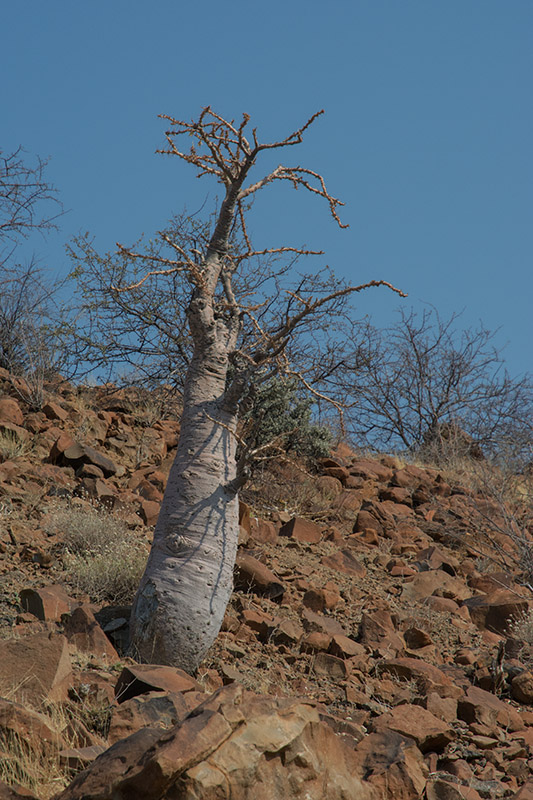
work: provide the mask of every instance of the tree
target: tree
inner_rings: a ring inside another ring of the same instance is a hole
[[[513,379],[505,369],[501,353],[493,344],[494,334],[482,325],[461,331],[457,326],[458,313],[444,321],[434,309],[421,313],[400,311],[400,321],[382,332],[369,325],[365,332],[358,331],[360,353],[364,350],[360,342],[367,341],[366,357],[360,358],[356,369],[350,375],[346,372],[338,379],[355,401],[349,413],[349,428],[354,441],[379,450],[415,450],[432,448],[434,455],[463,447],[468,450],[469,439],[489,455],[504,451],[530,448],[533,440],[533,386],[529,376]]]
[[[14,381],[14,386],[31,405],[38,405],[41,399],[42,384],[46,373],[53,370],[56,365],[58,354],[55,347],[54,319],[58,317],[55,301],[58,285],[48,281],[32,256],[23,265],[18,259],[18,249],[35,233],[43,234],[57,227],[57,219],[62,213],[56,190],[45,177],[46,161],[39,159],[33,165],[24,160],[22,148],[18,149],[7,155],[0,151],[0,281],[2,285],[0,300],[0,366],[8,371],[13,377],[24,376],[27,382]]]
[[[0,148],[0,263],[2,267],[10,261],[17,246],[35,232],[43,233],[55,228],[61,212],[56,190],[52,184],[45,179],[45,171],[48,161],[38,158],[34,166],[25,162],[23,156],[24,151],[20,147],[7,155]]]
[[[238,536],[238,491],[247,479],[255,448],[245,443],[236,459],[238,415],[253,376],[265,383],[277,374],[296,377],[311,390],[308,376],[291,363],[291,355],[297,355],[296,338],[303,349],[310,347],[310,331],[316,339],[320,328],[330,326],[332,318],[345,312],[347,297],[368,287],[385,285],[398,292],[383,280],[350,287],[334,279],[330,272],[296,275],[293,284],[283,289],[280,281],[289,275],[290,263],[282,265],[276,259],[309,255],[315,251],[289,246],[254,249],[246,220],[253,197],[270,184],[286,182],[326,200],[332,218],[342,227],[338,214],[339,200],[330,195],[320,174],[302,167],[280,166],[252,181],[251,175],[259,157],[269,151],[289,148],[300,143],[306,130],[322,112],[313,115],[302,127],[278,142],[260,143],[256,129],[249,130],[249,117],[244,114],[240,125],[222,118],[208,107],[191,123],[164,116],[171,126],[166,135],[168,147],[161,151],[193,165],[199,177],[208,176],[223,185],[223,195],[208,236],[195,240],[189,223],[186,236],[179,238],[161,230],[158,243],[143,252],[120,245],[114,260],[114,274],[120,274],[119,264],[142,264],[146,272],[134,281],[108,287],[115,296],[139,291],[146,283],[162,276],[179,281],[186,301],[182,303],[193,345],[184,382],[180,439],[164,496],[148,563],[135,599],[131,619],[132,653],[143,660],[172,664],[194,671],[217,635],[231,591]],[[182,138],[192,140],[189,150],[179,149]]]

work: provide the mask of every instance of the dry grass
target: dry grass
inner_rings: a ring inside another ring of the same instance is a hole
[[[81,727],[90,731],[98,742],[104,745],[108,729],[111,712],[109,705],[92,705],[88,699],[79,704],[68,703],[64,704],[54,703],[43,704],[38,710],[49,728],[58,738],[54,741],[41,742],[38,737],[30,738],[21,735],[11,730],[1,730],[0,735],[0,779],[9,785],[19,785],[30,790],[43,800],[47,800],[57,794],[71,782],[74,771],[66,765],[60,755],[61,750],[80,746],[78,731]]]
[[[268,470],[257,473],[252,481],[241,493],[241,498],[250,505],[255,514],[268,519],[272,513],[281,511],[292,516],[297,516],[319,521],[335,516],[337,493],[327,487],[317,485],[316,477],[310,474],[303,469],[288,463],[275,469],[271,464]]]
[[[30,444],[28,440],[20,437],[14,432],[9,430],[0,431],[0,461],[12,460],[26,455],[31,448]]]
[[[147,554],[145,545],[131,532],[125,522],[112,515],[104,509],[91,507],[83,509],[67,508],[58,511],[47,525],[48,532],[62,535],[64,547],[63,562],[70,579],[77,590],[89,594],[94,601],[125,604],[131,601],[137,588],[146,563]]]

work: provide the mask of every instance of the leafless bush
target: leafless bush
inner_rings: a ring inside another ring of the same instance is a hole
[[[39,159],[33,165],[26,160],[21,147],[7,156],[0,151],[0,281],[2,288],[0,299],[0,367],[11,373],[14,390],[34,409],[42,406],[45,381],[59,369],[64,355],[56,344],[61,315],[56,300],[59,285],[44,278],[44,270],[38,267],[33,256],[23,264],[19,259],[18,248],[35,233],[43,234],[57,227],[57,220],[62,212],[55,188],[45,179],[45,169],[47,162]]]
[[[383,331],[370,327],[360,332],[358,365],[353,374],[344,373],[344,391],[355,399],[349,419],[351,433],[355,442],[382,451],[426,451],[433,457],[463,450],[463,455],[496,455],[512,446],[516,455],[521,454],[522,462],[533,442],[533,385],[530,376],[514,379],[506,372],[501,352],[494,345],[494,334],[482,325],[461,331],[457,329],[458,314],[444,321],[435,310],[424,311],[420,316],[412,310],[407,313],[402,311],[397,324]]]

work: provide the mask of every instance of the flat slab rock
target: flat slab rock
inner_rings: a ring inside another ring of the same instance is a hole
[[[145,728],[120,741],[100,756],[58,796],[56,800],[114,800],[118,798],[141,798],[145,800],[158,800],[163,797],[200,797],[204,800],[260,800],[275,797],[283,798],[304,797],[308,800],[371,800],[376,796],[357,776],[358,760],[353,748],[344,743],[319,716],[315,707],[299,700],[258,696],[233,683],[215,693],[181,724],[161,735],[152,728]]]
[[[420,706],[410,704],[398,705],[390,711],[377,717],[372,723],[372,730],[377,732],[389,729],[413,739],[423,754],[432,751],[440,752],[456,737],[452,726],[439,719],[430,712]]]

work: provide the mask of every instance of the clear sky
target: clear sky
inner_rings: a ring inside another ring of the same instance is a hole
[[[508,342],[507,357],[512,373],[531,371],[533,338],[533,155],[533,3],[528,0],[349,0],[327,3],[310,0],[272,0],[267,3],[205,0],[194,4],[170,0],[89,0],[29,0],[1,4],[0,146],[8,151],[22,144],[29,152],[51,157],[48,176],[57,186],[67,210],[59,236],[36,244],[43,263],[59,274],[69,270],[63,244],[75,233],[89,230],[102,251],[160,228],[173,212],[211,205],[217,188],[178,160],[154,154],[164,143],[162,113],[189,120],[208,104],[224,116],[237,117],[248,111],[264,139],[284,137],[320,107],[327,109],[299,148],[288,151],[286,160],[323,172],[331,192],[346,202],[342,218],[351,225],[348,231],[337,230],[320,201],[281,185],[255,203],[254,229],[259,246],[305,245],[327,251],[322,262],[357,284],[376,277],[389,280],[410,294],[405,307],[433,304],[444,315],[464,309],[463,324],[502,328],[498,342]],[[400,300],[382,289],[358,297],[358,309],[383,326],[391,322]]]

